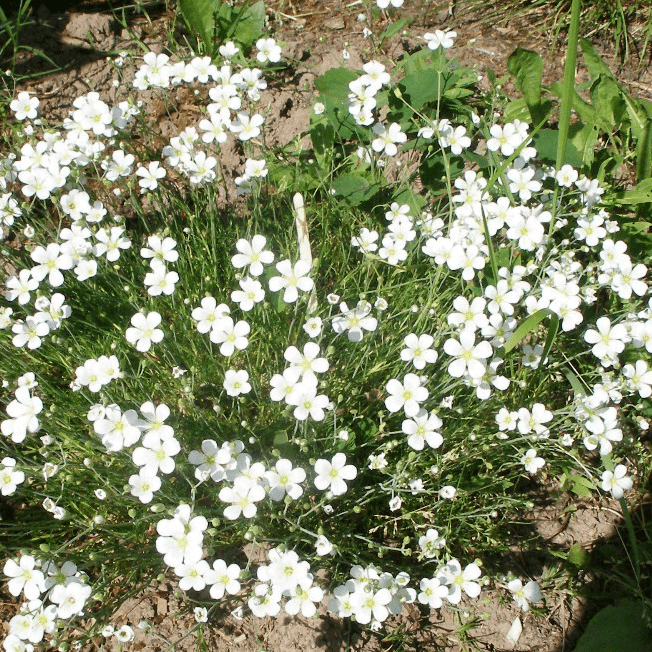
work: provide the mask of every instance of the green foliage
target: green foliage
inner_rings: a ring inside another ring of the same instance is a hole
[[[264,30],[265,18],[265,6],[263,0],[253,3],[247,1],[239,7],[217,0],[179,0],[179,4],[182,14],[188,25],[198,38],[203,47],[203,51],[213,58],[216,54],[218,45],[227,40],[232,40],[241,47],[246,55]]]
[[[644,609],[643,604],[639,602],[624,601],[615,606],[609,606],[603,609],[592,618],[583,634],[580,638],[575,648],[575,652],[611,652],[615,650],[635,650],[639,652],[652,652],[652,633],[644,615]]]
[[[15,78],[17,58],[20,52],[27,52],[45,61],[53,67],[51,69],[37,75],[26,74],[15,79],[18,81],[51,73],[59,70],[59,66],[41,50],[32,46],[24,45],[21,41],[21,33],[31,25],[31,0],[21,0],[15,16],[8,16],[0,5],[0,62],[4,69],[9,69]]]
[[[534,125],[538,125],[548,117],[551,107],[551,101],[543,102],[541,96],[541,83],[543,64],[541,57],[536,52],[518,47],[508,58],[508,70],[516,79],[517,87],[523,94]]]

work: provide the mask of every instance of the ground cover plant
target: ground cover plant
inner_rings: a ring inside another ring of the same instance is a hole
[[[476,89],[476,74],[451,62],[455,33],[423,33],[422,48],[393,65],[371,58],[360,71],[337,67],[320,78],[305,141],[277,151],[265,145],[265,120],[259,98],[282,61],[282,47],[271,38],[258,38],[246,57],[237,41],[221,42],[214,56],[179,60],[148,52],[133,83],[124,85],[125,100],[111,108],[94,92],[79,97],[63,125],[39,120],[38,98],[18,93],[9,106],[14,120],[2,165],[3,289],[1,313],[3,546],[8,592],[24,601],[3,644],[6,650],[23,650],[44,640],[55,646],[103,635],[127,644],[134,632],[104,626],[120,601],[164,572],[176,577],[200,624],[222,607],[261,616],[314,615],[322,601],[332,613],[378,629],[408,602],[427,610],[465,608],[489,584],[501,587],[524,610],[545,605],[546,589],[503,564],[529,513],[545,487],[561,485],[578,495],[609,494],[623,500],[650,459],[644,440],[652,388],[652,315],[644,261],[629,255],[617,211],[625,196],[606,179],[583,176],[591,166],[548,155],[539,124],[504,119]],[[196,91],[198,119],[165,142],[150,128],[143,103],[158,97],[171,104],[170,90],[183,84]],[[233,186],[221,170],[220,151],[227,141],[238,142],[247,160]],[[245,545],[262,547],[265,561],[254,564],[243,551]],[[650,201],[643,185],[638,202]]]

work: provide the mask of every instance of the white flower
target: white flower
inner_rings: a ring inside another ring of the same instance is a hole
[[[239,579],[241,571],[240,567],[236,564],[227,565],[225,561],[221,559],[216,559],[213,563],[213,567],[205,573],[205,580],[207,585],[210,586],[210,596],[214,599],[221,599],[225,593],[232,595],[237,594],[240,590],[240,584]]]
[[[117,640],[121,643],[126,643],[130,642],[135,638],[135,634],[132,628],[128,625],[122,625],[114,634]]]
[[[329,364],[326,358],[322,357],[318,357],[320,353],[320,346],[314,342],[309,342],[304,345],[302,354],[295,346],[291,346],[284,352],[284,357],[290,364],[290,369],[295,369],[299,371],[304,380],[312,382],[317,380],[316,373],[324,373],[329,369]]]
[[[435,50],[439,47],[446,49],[450,48],[454,45],[454,40],[457,36],[457,32],[450,30],[443,31],[437,30],[433,33],[425,33],[423,37],[427,42],[428,49]]]
[[[238,370],[230,369],[225,372],[224,387],[228,395],[234,397],[251,392],[251,386],[248,381],[249,375],[246,370]]]
[[[158,181],[166,176],[166,170],[160,166],[158,160],[153,162],[150,162],[147,168],[141,166],[136,170],[136,175],[140,177],[139,184],[142,193],[143,193],[149,190],[155,190],[158,186]]]
[[[333,330],[338,334],[346,332],[350,342],[358,342],[362,340],[365,330],[370,331],[376,331],[378,320],[370,315],[372,307],[369,302],[360,300],[355,308],[349,310],[347,303],[343,302],[340,305],[341,315],[333,318],[332,323]]]
[[[420,403],[424,402],[428,397],[428,392],[427,388],[422,386],[420,378],[415,374],[409,373],[404,376],[403,383],[396,379],[391,379],[386,386],[389,395],[385,400],[385,404],[388,410],[393,413],[398,411],[403,408],[406,416],[411,417],[415,417],[420,411]]]
[[[231,317],[225,316],[215,323],[209,335],[211,341],[220,345],[220,352],[223,356],[228,357],[232,356],[236,350],[245,350],[248,346],[248,340],[247,336],[250,331],[250,327],[248,323],[242,320],[235,323]]]
[[[615,499],[620,499],[623,497],[625,491],[629,491],[633,486],[633,482],[631,478],[627,476],[627,469],[623,464],[618,464],[615,468],[613,472],[607,470],[602,473],[602,489],[605,491],[610,491]]]
[[[21,121],[27,119],[32,120],[36,118],[39,105],[39,101],[37,97],[31,97],[28,92],[23,91],[18,94],[17,98],[11,101],[10,108],[14,113],[16,120]]]
[[[537,451],[534,449],[529,449],[521,459],[521,462],[529,473],[534,474],[538,472],[545,464],[545,460],[542,458],[537,456]]]
[[[192,314],[192,318],[197,321],[197,330],[201,333],[206,333],[215,327],[220,319],[228,315],[230,311],[229,307],[225,304],[218,304],[213,296],[207,296],[202,299],[200,307],[193,309]]]
[[[151,347],[152,343],[157,343],[161,341],[164,335],[162,330],[157,328],[161,321],[161,315],[157,312],[153,311],[148,313],[139,312],[132,316],[131,321],[132,326],[128,328],[125,335],[128,342],[136,347],[139,352],[147,352]]]
[[[408,362],[411,361],[414,367],[419,370],[424,369],[427,363],[433,364],[437,361],[438,355],[436,351],[430,348],[434,342],[434,338],[426,333],[419,336],[413,333],[405,337],[404,342],[406,348],[401,351],[401,359]]]
[[[177,243],[173,238],[169,237],[162,238],[157,235],[148,236],[148,247],[141,248],[140,253],[141,257],[148,259],[151,258],[159,260],[162,262],[176,262],[178,259],[178,253],[175,248]]]
[[[152,271],[145,275],[144,283],[148,288],[148,294],[151,296],[158,296],[162,294],[169,295],[173,294],[175,286],[179,279],[178,273],[174,271],[168,271],[164,263],[154,257],[150,265]]]
[[[223,502],[231,504],[224,510],[224,516],[229,520],[236,520],[241,515],[245,518],[251,518],[257,513],[257,508],[255,503],[261,501],[265,496],[265,489],[260,485],[243,476],[237,476],[234,481],[233,487],[223,487],[219,493],[219,499]]]
[[[421,593],[419,593],[418,598],[419,603],[428,605],[432,609],[439,609],[443,604],[442,599],[448,596],[449,590],[447,586],[441,584],[439,579],[435,577],[433,578],[423,578],[420,582]]]
[[[146,504],[152,501],[154,493],[160,489],[161,485],[161,481],[148,467],[144,467],[138,474],[131,475],[129,479],[129,484],[131,488],[131,494],[136,497],[144,504]]]
[[[304,331],[308,336],[312,338],[317,337],[321,333],[322,327],[322,319],[319,317],[310,317],[302,327]]]
[[[25,476],[23,472],[16,469],[16,460],[9,457],[5,457],[0,462],[0,493],[4,496],[6,496],[14,494],[18,485],[24,482]]]
[[[443,583],[448,584],[448,595],[446,596],[449,602],[453,604],[458,604],[461,599],[463,590],[470,598],[477,598],[481,591],[481,587],[479,583],[474,581],[479,579],[481,575],[481,569],[474,563],[468,564],[463,571],[459,562],[457,559],[452,559],[442,568],[438,575],[438,579]]]
[[[432,558],[436,557],[446,544],[446,538],[440,537],[437,529],[429,528],[426,533],[420,537],[418,543],[424,557],[428,558]]]
[[[323,535],[319,535],[315,543],[316,554],[320,556],[325,556],[332,553],[333,549],[333,544]]]
[[[399,150],[396,145],[406,142],[407,138],[406,134],[401,131],[401,126],[397,123],[391,123],[387,129],[380,123],[376,123],[371,130],[378,137],[372,141],[372,149],[379,153],[383,152],[388,156],[395,156]]]
[[[402,426],[402,431],[409,436],[407,442],[411,448],[422,451],[426,442],[433,449],[438,448],[443,442],[443,438],[437,430],[442,426],[442,421],[435,413],[429,413],[424,409],[420,409],[418,413],[411,419],[403,421]]]
[[[273,38],[268,38],[266,39],[259,39],[256,43],[256,47],[259,51],[257,55],[257,60],[262,63],[268,61],[272,63],[276,63],[280,61],[282,52],[280,47]]]
[[[262,286],[258,280],[245,276],[239,280],[240,290],[236,290],[231,293],[231,300],[239,304],[239,308],[246,312],[250,311],[256,303],[263,301],[265,297],[265,292]]]
[[[346,455],[343,453],[336,453],[330,462],[325,459],[319,459],[315,462],[314,469],[317,476],[314,480],[315,487],[321,491],[330,490],[334,496],[343,495],[347,490],[346,480],[352,481],[357,475],[357,470],[355,466],[346,464]]]
[[[7,587],[11,595],[17,597],[23,592],[26,599],[31,600],[38,599],[45,590],[45,578],[41,570],[36,569],[36,559],[30,555],[22,555],[17,563],[14,559],[8,559],[5,563],[3,570],[5,576],[11,578],[8,583]]]
[[[275,501],[282,501],[286,495],[295,500],[302,495],[303,489],[299,484],[305,481],[306,477],[305,471],[301,467],[293,468],[290,460],[284,459],[279,459],[276,464],[274,470],[270,470],[265,473],[265,478],[269,486],[268,496]]]
[[[271,291],[277,292],[284,288],[283,301],[286,303],[294,303],[298,298],[298,291],[309,292],[314,286],[313,280],[308,275],[311,269],[311,263],[302,259],[298,260],[294,265],[287,259],[276,264],[276,268],[280,272],[281,276],[275,276],[269,279],[269,287]]]
[[[264,122],[263,116],[259,114],[255,114],[250,117],[243,113],[237,113],[237,120],[232,122],[230,128],[233,133],[237,133],[240,140],[245,141],[258,137],[260,134],[260,128]]]
[[[206,607],[195,607],[193,611],[195,620],[195,622],[200,623],[206,623],[208,620],[208,613]]]
[[[271,251],[264,249],[267,241],[265,237],[261,235],[254,235],[251,242],[244,239],[237,240],[236,247],[239,253],[232,257],[232,263],[234,267],[239,269],[249,265],[249,275],[258,277],[263,273],[264,269],[263,265],[271,264],[274,260],[274,255]]]
[[[530,603],[538,603],[541,599],[541,592],[538,583],[535,581],[530,581],[524,587],[521,579],[515,579],[510,581],[507,585],[508,590],[510,591],[517,605],[525,612],[529,611]]]
[[[486,359],[490,357],[493,350],[491,344],[486,341],[482,341],[475,345],[475,334],[470,328],[466,328],[459,333],[459,342],[453,338],[448,339],[444,344],[444,351],[455,359],[449,363],[448,372],[453,378],[458,378],[467,373],[473,378],[480,378],[486,373]]]
[[[438,493],[441,498],[447,500],[452,500],[456,496],[457,492],[456,488],[450,485],[445,485],[439,489]]]

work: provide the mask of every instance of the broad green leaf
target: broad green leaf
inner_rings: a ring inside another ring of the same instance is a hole
[[[459,78],[459,74],[452,71],[449,62],[440,50],[434,51],[425,49],[403,59],[396,67],[404,72],[404,78],[399,84],[400,91],[408,96],[411,105],[419,111],[426,103],[437,101],[447,87],[452,87]]]
[[[567,559],[570,563],[579,568],[584,569],[588,567],[590,563],[590,554],[578,543],[574,543],[568,551]]]
[[[595,50],[590,42],[585,37],[580,40],[580,45],[583,54],[584,62],[589,72],[590,76],[594,79],[601,75],[614,79],[613,74]]]
[[[639,183],[632,189],[615,193],[605,198],[605,202],[616,205],[633,205],[652,202],[652,179],[645,179]]]
[[[555,163],[559,135],[558,131],[550,129],[542,129],[534,136],[534,144],[538,154],[542,158],[552,163]],[[571,165],[576,168],[581,168],[583,161],[571,139],[571,143],[567,144],[565,155],[563,162]]]
[[[213,0],[179,0],[179,6],[182,14],[191,29],[196,33],[203,43],[208,53],[212,53],[213,47],[213,39],[215,26],[214,15]]]
[[[358,175],[344,174],[335,179],[332,186],[335,191],[335,196],[340,198],[348,204],[357,205],[365,201],[378,191],[379,187],[378,183],[371,183],[366,179]]]
[[[227,32],[228,37],[241,44],[247,52],[261,36],[264,30],[265,24],[265,5],[263,0],[257,2],[248,6],[245,4],[242,8],[234,9],[234,20]]]
[[[594,107],[603,123],[603,128],[607,133],[614,129],[619,122],[618,108],[617,104],[621,98],[620,88],[616,82],[612,78],[600,75],[592,85],[590,93],[592,106]]]
[[[507,105],[504,112],[504,120],[507,122],[513,122],[516,118],[526,123],[531,120],[531,115],[526,101],[524,97],[522,97],[510,101]]]
[[[570,126],[569,133],[569,141],[575,149],[579,159],[585,166],[591,166],[595,157],[595,149],[597,141],[599,137],[600,131],[596,124],[584,124],[580,122]]]
[[[379,38],[381,42],[385,40],[390,38],[401,31],[407,24],[407,20],[405,18],[401,18],[395,22],[390,24],[385,31],[381,34]]]
[[[571,371],[567,369],[564,374],[574,390],[578,396],[582,397],[586,396],[586,390],[577,376]]]
[[[327,115],[324,113],[320,115],[312,114],[310,118],[310,134],[315,155],[320,164],[325,164],[326,159],[329,157],[335,142],[335,130],[329,120]]]
[[[572,98],[572,108],[578,115],[582,121],[588,124],[596,124],[600,122],[598,114],[596,110],[591,104],[586,102],[574,89],[571,96]],[[549,89],[552,94],[560,98],[562,93],[562,85],[558,82],[554,82],[550,85]],[[606,123],[604,125],[606,129]]]
[[[473,90],[456,86],[457,87],[450,88],[444,91],[443,95],[448,99],[460,99],[474,94]]]
[[[541,82],[543,67],[543,63],[539,54],[533,51],[518,47],[508,58],[508,68],[511,74],[515,77],[517,88],[522,92],[530,112],[533,124],[538,124],[543,121],[550,109],[550,103],[541,103]]]
[[[594,616],[589,623],[584,633],[580,638],[575,648],[575,652],[611,652],[623,650],[641,652],[652,652],[652,633],[645,623],[643,602],[637,602],[625,601],[616,606],[609,606],[603,609]]]
[[[404,58],[397,64],[396,68],[397,72],[401,72],[406,76],[415,74],[430,69],[437,69],[443,71],[449,69],[449,62],[441,49],[433,51],[426,48]]]
[[[326,73],[315,80],[315,87],[325,99],[343,105],[348,105],[349,84],[359,76],[356,72],[341,67],[329,69]]]
[[[418,111],[426,104],[430,102],[436,102],[441,97],[442,72],[435,68],[421,71],[406,76],[399,84],[402,93],[407,96],[411,105]]]

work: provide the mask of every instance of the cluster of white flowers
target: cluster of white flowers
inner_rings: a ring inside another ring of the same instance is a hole
[[[407,586],[410,580],[409,574],[402,572],[395,576],[387,572],[383,572],[373,566],[364,567],[357,565],[352,567],[350,572],[351,578],[346,583],[335,588],[328,605],[329,611],[341,617],[350,617],[362,624],[370,624],[375,630],[392,614],[399,614],[402,610],[404,603],[408,604],[414,602],[417,596],[415,590]]]
[[[175,263],[178,259],[178,253],[175,248],[177,243],[170,237],[162,238],[158,235],[153,235],[148,238],[148,247],[143,247],[140,252],[142,258],[150,260],[150,271],[145,276],[144,283],[150,296],[173,295],[179,276],[176,271],[168,269],[168,263]],[[144,321],[139,319],[143,326],[148,322],[146,317]],[[135,336],[135,340],[140,339]]]
[[[443,401],[431,379],[441,349],[447,356],[441,374],[452,387],[471,387],[480,401],[509,388],[514,379],[501,374],[499,351],[528,316],[543,310],[558,315],[562,332],[572,332],[583,323],[582,307],[595,304],[598,290],[607,290],[624,302],[648,294],[647,267],[632,262],[624,242],[608,238],[619,229],[598,206],[604,189],[566,165],[555,174],[537,166],[527,123],[492,124],[485,147],[498,162],[518,153],[493,188],[479,172],[468,169],[454,181],[450,218],[446,223],[431,206],[418,216],[408,204],[392,201],[385,208],[386,234],[364,227],[350,241],[362,254],[398,268],[413,256],[426,255],[421,264],[458,274],[468,291],[447,297],[451,309],[440,317],[444,334],[430,335],[425,322],[397,321],[396,358],[406,364],[401,374],[377,385],[381,420],[396,421],[381,432],[396,438],[368,456],[370,471],[393,474],[392,446],[408,446],[410,459],[441,455],[444,409],[451,409],[455,389]],[[39,141],[31,124],[25,130],[19,156],[0,161],[0,188],[18,182],[25,198],[52,201],[71,227],[61,229],[55,241],[31,247],[32,268],[19,270],[6,283],[5,298],[22,310],[36,293],[36,313],[14,321],[14,308],[0,307],[0,329],[13,328],[13,346],[34,349],[72,313],[63,294],[41,295],[45,286],[60,288],[71,269],[80,283],[97,275],[99,258],[114,264],[131,244],[123,226],[100,226],[108,210],[84,190],[86,166],[102,169],[105,182],[138,183],[141,193],[156,191],[168,172],[159,161],[137,161],[118,138],[140,108],[131,102],[111,108],[95,92],[76,99],[63,136],[44,130]],[[231,307],[208,294],[191,312],[197,327],[233,365],[221,380],[228,406],[249,407],[263,383],[285,417],[294,417],[295,433],[316,432],[316,423],[341,416],[326,394],[338,364],[321,338],[323,321],[309,307],[302,328],[311,341],[300,342],[300,320],[288,342],[278,348],[287,364],[281,372],[256,375],[243,367],[250,341],[262,335],[236,316],[238,309],[254,317],[263,310],[266,292],[261,280],[287,304],[298,304],[302,292],[316,294],[311,259],[277,260],[261,234],[237,240],[231,261],[239,287],[230,288]],[[652,302],[645,311],[627,316],[601,316],[576,339],[586,342],[605,373],[602,382],[568,408],[549,410],[541,401],[502,407],[495,416],[499,438],[513,453],[514,467],[534,475],[546,466],[549,451],[559,443],[550,434],[564,422],[564,447],[583,440],[585,448],[607,456],[623,438],[617,406],[624,395],[652,396],[652,372],[646,359],[623,358],[633,348],[652,353]],[[336,447],[323,452],[316,448],[308,465],[275,453],[274,462],[254,460],[241,441],[205,440],[186,457],[194,469],[193,494],[205,482],[221,483],[218,494],[224,520],[246,525],[265,509],[283,510],[306,495],[327,515],[337,510],[337,499],[354,488],[359,471],[339,446],[349,440],[349,423],[337,424],[331,435]],[[173,64],[166,55],[149,52],[136,76],[133,87],[143,90],[190,83],[209,84],[209,103],[197,127],[188,126],[161,151],[168,166],[195,186],[215,182],[219,149],[232,134],[245,143],[259,137],[265,118],[253,108],[267,85],[259,68],[217,67],[207,56]],[[350,580],[335,589],[329,610],[375,628],[408,602],[435,608],[480,596],[483,573],[477,563],[465,565],[448,555],[446,538],[431,527],[418,540],[421,560],[430,560],[436,570],[413,590],[407,573],[390,574],[372,566],[353,566]],[[124,490],[143,504],[151,504],[164,479],[175,471],[181,449],[166,404],[143,403],[138,411],[121,407],[104,395],[86,414],[106,452],[130,456],[135,471]],[[24,594],[28,605],[10,623],[9,648],[36,644],[62,620],[81,614],[91,591],[84,576],[64,564],[61,570],[26,555],[5,564],[11,595]],[[238,565],[205,560],[204,537],[209,521],[184,502],[157,523],[156,548],[186,591],[208,589],[213,600],[240,593],[244,574]],[[249,590],[248,605],[254,615],[300,614],[313,617],[324,595],[309,566],[294,550],[272,548]],[[369,147],[361,147],[357,156],[382,168],[409,139],[398,122],[384,121],[377,95],[392,82],[382,63],[370,60],[349,87],[348,110],[359,125],[369,126]],[[149,236],[139,255],[151,263],[144,281],[149,296],[173,295],[180,274],[168,268],[179,260],[176,241],[162,232]],[[0,430],[16,444],[39,431],[43,401],[32,393],[37,384],[33,375],[21,378]],[[329,294],[326,301],[340,313],[327,313],[334,333],[356,344],[379,327],[373,312],[388,309],[388,301],[360,299],[354,307]],[[143,308],[132,316],[123,336],[141,354],[162,341],[168,316]],[[472,144],[471,128],[442,119],[419,128],[417,138],[436,140],[443,156],[461,156]],[[97,393],[122,374],[117,356],[101,356],[77,367],[71,389]],[[540,331],[534,329],[511,362],[531,373],[546,365]],[[424,481],[407,470],[391,489],[390,511],[400,510],[404,496],[425,493]],[[0,493],[12,496],[26,476],[14,457],[4,457],[0,464]],[[622,463],[602,473],[602,488],[618,499],[634,485]],[[265,159],[247,158],[243,175],[235,181],[241,195],[269,173]],[[506,585],[523,611],[541,598],[538,585],[514,580]],[[553,238],[568,224],[582,254],[594,249],[601,262],[589,265],[563,242],[553,247]],[[23,216],[17,200],[8,192],[0,197],[0,221],[3,231]],[[555,183],[570,208],[563,218],[546,210],[545,182]],[[39,101],[22,92],[11,106],[17,120],[35,120]],[[282,52],[274,40],[261,38],[256,44],[259,63],[278,63]],[[430,50],[451,48],[456,32],[438,31],[424,36]],[[306,531],[320,556],[339,552],[323,534]],[[489,236],[510,254],[489,272]],[[459,489],[447,484],[428,496],[453,501]],[[57,519],[66,518],[66,510],[49,497],[42,504]],[[59,466],[51,460],[39,468],[46,482],[58,472]],[[221,45],[220,52],[229,62],[238,52],[233,42]],[[104,631],[127,643],[133,630]],[[94,496],[103,501],[107,493],[98,487]],[[413,306],[412,313],[426,312],[431,307]],[[376,0],[385,9],[391,0]],[[166,509],[155,503],[152,513]]]
[[[375,119],[374,112],[377,106],[376,96],[383,87],[390,83],[390,76],[384,65],[377,61],[371,61],[363,65],[364,74],[349,83],[349,112],[358,124],[366,126],[372,125]],[[392,157],[397,153],[396,145],[405,142],[406,136],[401,130],[400,125],[393,123],[387,128],[379,122],[374,125],[374,134],[378,137],[374,141],[373,151]],[[365,150],[367,156],[371,155],[369,151]]]
[[[34,378],[34,374],[29,373],[22,376],[15,391],[15,398],[6,406],[6,411],[9,418],[2,421],[0,428],[3,435],[10,438],[15,443],[20,443],[24,441],[28,433],[34,433],[39,432],[41,425],[37,415],[43,410],[43,404],[40,398],[32,394],[31,390],[38,385]]]
[[[7,559],[3,569],[4,575],[9,579],[7,587],[11,595],[15,597],[23,596],[25,601],[21,605],[19,611],[9,622],[9,630],[3,644],[4,650],[31,650],[43,640],[46,634],[51,635],[60,629],[64,623],[74,617],[82,615],[92,592],[87,576],[78,570],[74,563],[67,561],[60,568],[53,561],[45,561],[23,553],[18,559]]]
[[[71,384],[72,391],[77,391],[84,387],[88,387],[89,391],[95,393],[99,392],[101,388],[113,380],[122,377],[119,362],[115,355],[107,356],[103,355],[96,359],[89,359],[81,366],[77,367],[75,374],[75,378]]]
[[[282,550],[278,548],[272,548],[268,554],[268,564],[259,566],[257,572],[258,583],[254,586],[248,604],[253,614],[258,617],[277,616],[280,612],[282,600],[285,596],[284,610],[291,615],[296,615],[300,613],[305,617],[315,616],[317,606],[324,596],[323,590],[314,583],[314,577],[310,570],[309,563],[300,559],[297,553],[292,550]]]

